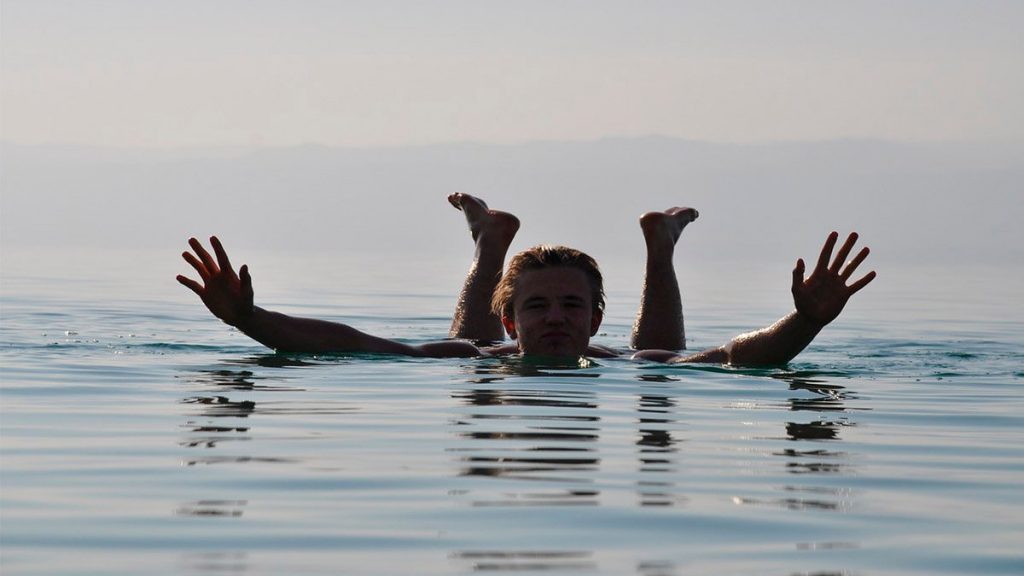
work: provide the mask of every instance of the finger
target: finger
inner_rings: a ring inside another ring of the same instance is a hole
[[[176,278],[178,282],[182,284],[190,289],[198,295],[201,295],[202,287],[199,283],[179,274]]]
[[[208,271],[211,276],[218,273],[219,269],[216,263],[209,253],[196,238],[190,238],[189,243]]]
[[[803,284],[804,280],[805,265],[803,259],[798,259],[792,274],[792,289],[795,291]]]
[[[254,294],[252,286],[252,280],[247,265],[242,265],[240,272],[240,277],[241,291],[245,298],[250,302],[253,300]]]
[[[228,257],[219,239],[215,236],[210,236],[210,242],[215,252],[219,266],[222,271],[227,271],[234,275],[234,272]]]
[[[848,237],[837,254],[830,268],[830,272],[834,273],[838,273],[840,268],[846,261],[846,259],[852,249],[858,238],[858,234],[853,231]]]
[[[848,294],[851,295],[855,294],[856,292],[860,290],[868,284],[876,277],[876,271],[871,271],[866,275],[862,278],[853,284],[849,286]]]
[[[205,265],[201,262],[191,253],[186,251],[182,253],[183,258],[197,271],[201,279],[205,282],[210,278],[210,274]]]
[[[833,230],[827,238],[821,252],[816,266],[814,271],[822,271],[827,270],[833,249],[838,237],[838,233]]]
[[[457,209],[462,210],[461,203],[461,199],[462,193],[453,193],[448,195],[447,199],[450,204]]]
[[[673,207],[666,210],[665,209],[665,213],[673,216],[677,216],[681,214],[685,214],[688,218],[688,222],[692,222],[696,220],[699,216],[699,212],[695,209],[690,207]]]
[[[868,247],[864,247],[857,255],[847,266],[842,273],[841,277],[844,281],[849,279],[858,267],[868,255],[870,251]]]

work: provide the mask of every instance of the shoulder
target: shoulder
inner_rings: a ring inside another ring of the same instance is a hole
[[[515,354],[519,353],[519,347],[515,344],[506,344],[494,346],[484,347],[480,349],[480,353],[485,356],[502,356]]]
[[[468,341],[454,339],[422,344],[415,346],[407,346],[408,350],[406,353],[413,356],[421,356],[441,358],[456,357],[472,357],[480,355],[485,352]]]

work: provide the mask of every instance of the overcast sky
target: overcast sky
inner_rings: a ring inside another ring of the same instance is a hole
[[[172,0],[2,0],[2,139],[19,144],[63,143],[135,147],[319,144],[369,146],[468,141],[501,143],[659,134],[692,139],[735,142],[867,138],[919,141],[1024,140],[1024,2],[926,0],[833,2],[811,1],[482,1]]]

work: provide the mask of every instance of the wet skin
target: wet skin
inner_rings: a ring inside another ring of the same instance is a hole
[[[577,357],[587,354],[590,337],[596,334],[602,319],[602,312],[593,310],[590,286],[584,273],[576,268],[556,267],[525,272],[518,280],[516,295],[513,305],[514,318],[502,317],[502,322],[511,337],[518,340],[519,349],[523,354],[553,357]]]

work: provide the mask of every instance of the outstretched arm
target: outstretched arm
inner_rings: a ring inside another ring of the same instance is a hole
[[[804,279],[805,265],[799,258],[793,271],[792,292],[796,309],[772,325],[757,331],[740,335],[724,346],[712,349],[690,356],[683,356],[660,351],[646,351],[638,353],[636,357],[665,362],[718,362],[739,365],[774,365],[786,363],[802,351],[822,329],[840,314],[850,297],[873,280],[877,274],[873,271],[850,284],[846,284],[871,250],[866,247],[861,249],[849,264],[844,264],[858,238],[857,233],[851,233],[832,261],[832,253],[839,235],[832,231],[824,244],[816,266],[808,278]]]
[[[254,305],[252,282],[247,266],[243,265],[236,274],[218,238],[211,237],[210,242],[216,255],[215,260],[196,238],[190,238],[189,243],[195,254],[185,251],[182,256],[199,274],[201,283],[179,274],[177,280],[197,294],[213,315],[266,346],[281,351],[318,353],[327,352],[375,352],[421,356],[449,357],[479,355],[479,350],[467,342],[447,341],[413,346],[367,334],[344,324],[314,319],[299,318],[265,310]]]

